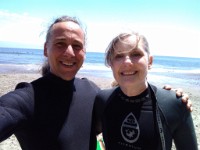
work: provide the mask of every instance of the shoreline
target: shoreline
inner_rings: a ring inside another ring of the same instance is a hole
[[[193,110],[192,115],[196,133],[197,137],[197,141],[200,146],[200,128],[199,130],[200,124],[200,117],[199,119],[200,113],[200,107],[199,109],[200,104],[200,100],[199,83],[195,85],[189,81],[183,82],[177,82],[177,79],[172,77],[149,75],[148,77],[150,80],[150,82],[159,87],[162,87],[167,84],[172,86],[174,88],[182,88],[186,94],[187,93],[189,95],[193,105]],[[14,90],[15,87],[17,83],[22,82],[30,82],[42,76],[38,73],[0,73],[0,81],[1,85],[0,92],[0,96],[10,91]],[[112,78],[108,78],[98,77],[93,76],[84,74],[78,74],[77,77],[85,77],[91,80],[96,83],[99,87],[103,89],[106,88],[110,88],[113,80]],[[13,135],[10,138],[0,143],[0,150],[13,150],[13,149],[17,150],[21,150],[18,143]]]

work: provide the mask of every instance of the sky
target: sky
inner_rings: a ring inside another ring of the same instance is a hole
[[[87,31],[87,51],[100,52],[105,52],[105,50],[110,41],[119,33],[125,31],[134,31],[138,32],[146,37],[149,43],[151,53],[154,55],[177,56],[184,57],[200,57],[200,0],[125,0],[121,1],[113,0],[57,0],[53,1],[47,0],[0,0],[0,47],[13,47],[43,49],[43,45],[45,41],[46,30],[54,18],[64,15],[68,15],[76,17],[80,20]]]

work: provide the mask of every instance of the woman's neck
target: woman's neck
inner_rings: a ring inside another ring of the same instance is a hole
[[[137,86],[139,85],[127,86],[121,86],[120,84],[120,87],[123,93],[126,95],[130,97],[131,96],[136,96],[140,94],[147,89],[148,85],[147,81],[145,84],[141,85]]]

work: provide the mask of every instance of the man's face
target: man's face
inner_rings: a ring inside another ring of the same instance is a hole
[[[69,80],[73,79],[78,71],[82,65],[85,58],[85,50],[84,43],[85,45],[84,36],[85,36],[83,31],[78,24],[70,21],[68,22],[62,22],[54,24],[51,31],[49,40],[45,43],[44,48],[44,54],[47,58],[48,56],[48,61],[50,65],[50,71],[57,76],[65,80]]]

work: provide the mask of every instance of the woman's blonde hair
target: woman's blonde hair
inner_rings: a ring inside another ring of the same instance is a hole
[[[111,41],[106,49],[105,56],[105,64],[106,66],[110,66],[112,61],[113,55],[114,57],[114,52],[116,52],[116,48],[118,53],[121,53],[133,50],[138,48],[138,45],[141,45],[143,49],[147,52],[148,56],[150,54],[149,47],[149,45],[146,38],[142,35],[140,35],[136,32],[131,32],[129,33],[121,33],[118,35]],[[115,45],[118,43],[119,43],[126,46],[126,45],[130,47],[128,49],[124,49],[118,50],[119,48]],[[127,38],[131,36],[133,36],[133,41],[130,42],[132,43],[126,41]]]

